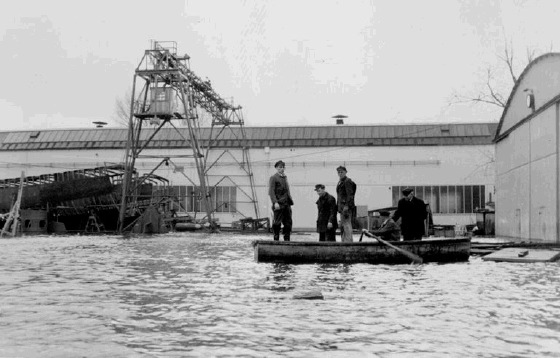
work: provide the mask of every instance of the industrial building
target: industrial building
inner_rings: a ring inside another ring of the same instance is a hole
[[[493,140],[498,123],[469,123],[465,124],[382,125],[351,126],[347,125],[284,127],[246,127],[246,145],[249,149],[254,187],[250,189],[248,181],[240,183],[227,179],[245,175],[243,164],[225,157],[206,159],[210,162],[216,161],[215,172],[222,177],[219,182],[211,184],[210,195],[216,218],[225,226],[247,217],[271,217],[267,186],[269,177],[275,172],[273,163],[281,159],[286,163],[286,170],[295,204],[293,208],[294,229],[315,230],[317,193],[313,190],[315,184],[322,183],[330,193],[336,196],[337,166],[344,165],[348,170],[348,174],[358,185],[356,200],[359,216],[366,216],[368,210],[395,206],[401,195],[401,188],[409,186],[414,187],[418,196],[430,204],[435,225],[467,225],[476,223],[476,210],[495,200],[495,156]],[[47,130],[0,132],[0,157],[1,179],[19,178],[22,171],[28,176],[104,166],[124,162],[128,130],[115,128],[95,128],[89,129]],[[146,140],[145,156],[137,160],[135,166],[139,173],[147,173],[157,167],[156,174],[169,180],[171,188],[186,211],[193,215],[203,211],[192,178],[196,176],[196,167],[192,159],[184,155],[189,147],[184,136],[175,130],[161,129],[150,138],[155,129],[145,128],[141,134]],[[213,146],[231,152],[240,151],[234,127],[230,133],[213,142]],[[252,189],[256,192],[257,212],[253,211],[254,203],[244,198]],[[207,145],[204,140],[208,135],[207,129],[202,128],[201,147]],[[164,165],[156,167],[161,158],[169,158]],[[558,117],[557,106],[551,111]],[[510,203],[503,194],[500,199]],[[549,136],[557,132],[542,133]]]
[[[560,53],[551,53],[539,57],[530,63],[518,79],[511,93],[504,110],[496,134],[496,235],[514,239],[560,243],[560,57]]]

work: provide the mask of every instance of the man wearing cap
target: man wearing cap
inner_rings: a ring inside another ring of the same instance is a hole
[[[285,164],[282,160],[275,162],[275,168],[277,173],[271,176],[269,182],[269,195],[271,199],[274,217],[272,225],[274,240],[278,241],[280,235],[281,227],[283,224],[283,229],[284,241],[290,241],[290,237],[292,226],[292,215],[291,206],[294,204],[291,196],[287,177],[284,173],[285,168]]]
[[[339,181],[336,188],[337,194],[337,207],[340,214],[341,228],[341,242],[352,242],[352,221],[356,214],[356,209],[354,201],[354,198],[356,190],[356,184],[351,179],[346,176],[347,171],[344,166],[339,166],[337,170]]]
[[[379,236],[383,239],[387,241],[400,241],[400,228],[390,216],[390,211],[381,211],[380,214],[381,218],[384,220],[381,225],[379,229],[369,231],[374,235]]]
[[[413,240],[421,240],[425,230],[425,220],[427,216],[426,206],[423,200],[419,199],[414,196],[414,190],[411,188],[407,188],[402,191],[403,198],[399,200],[397,208],[392,218],[395,222],[400,218],[402,218],[401,227],[404,241]]]
[[[319,241],[336,241],[335,235],[337,226],[337,210],[336,199],[325,190],[325,186],[322,184],[315,185],[315,190],[319,196],[319,198],[316,203],[318,208],[317,231],[319,234]]]

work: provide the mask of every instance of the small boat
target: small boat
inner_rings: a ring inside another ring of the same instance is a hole
[[[379,242],[310,242],[257,240],[253,243],[255,261],[260,262],[286,263],[297,264],[326,263],[357,263],[380,264],[406,264],[411,262],[410,258],[394,248]],[[411,241],[390,241],[391,245],[400,249],[405,250],[421,257],[424,263],[433,262],[439,263],[468,261],[471,248],[471,238],[466,238],[446,239],[431,239]]]

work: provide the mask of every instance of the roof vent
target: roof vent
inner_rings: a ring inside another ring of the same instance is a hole
[[[35,131],[37,132],[31,132],[29,136],[29,139],[37,139],[40,134],[40,131]]]
[[[348,118],[348,116],[339,114],[332,117],[336,119],[336,125],[343,125],[344,123],[344,118]]]

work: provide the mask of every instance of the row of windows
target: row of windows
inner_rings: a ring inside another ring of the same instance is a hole
[[[154,190],[154,195],[161,196],[169,196],[174,202],[180,206],[181,211],[194,212],[205,212],[206,210],[204,201],[202,200],[202,196],[198,187],[190,186],[169,186],[167,187],[156,187]],[[237,191],[237,187],[221,186],[218,186],[210,188],[210,201],[213,211],[218,212],[236,212]]]
[[[409,187],[414,189],[415,196],[421,199],[427,204],[429,204],[432,213],[440,213],[444,214],[451,213],[474,213],[477,209],[485,207],[486,197],[486,189],[485,185],[469,185],[465,186],[459,185],[447,185],[445,186],[393,186],[392,189],[393,206],[397,206],[398,201],[402,198],[402,190]]]
[[[470,185],[466,186],[456,185],[449,185],[447,186],[392,186],[392,192],[393,206],[397,206],[398,201],[402,198],[402,190],[408,187],[414,188],[415,196],[421,199],[430,206],[432,213],[475,213],[477,209],[485,207],[486,195],[486,187],[483,185]],[[180,207],[181,211],[194,212],[205,212],[206,209],[198,188],[193,186],[169,186],[167,187],[157,187],[153,190],[155,195],[163,195],[171,197]],[[236,212],[237,188],[232,186],[217,186],[210,189],[210,201],[214,212]]]

